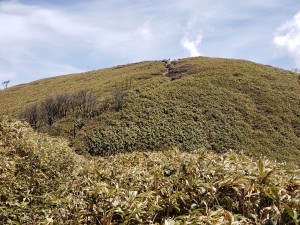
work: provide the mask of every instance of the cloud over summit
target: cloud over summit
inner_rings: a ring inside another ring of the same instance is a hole
[[[188,37],[184,37],[181,41],[182,46],[190,52],[190,56],[195,57],[193,56],[198,56],[203,55],[199,52],[198,47],[199,49],[199,44],[201,43],[202,39],[202,35],[200,35],[194,39],[189,39]]]

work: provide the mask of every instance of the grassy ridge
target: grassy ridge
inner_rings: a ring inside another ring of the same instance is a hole
[[[120,154],[103,158],[98,157],[87,160],[73,153],[64,140],[52,138],[42,134],[37,134],[25,124],[2,117],[0,117],[0,156],[1,160],[0,173],[0,224],[111,224],[115,223],[130,224],[196,224],[200,222],[204,224],[267,224],[295,224],[299,223],[300,203],[300,186],[299,167],[282,164],[267,160],[254,161],[249,157],[231,152],[224,154],[215,154],[210,151],[201,150],[188,153],[179,151],[175,149],[159,152],[140,152]]]
[[[117,88],[119,88],[126,79],[131,79],[132,83],[132,86],[138,85],[142,85],[151,78],[162,73],[165,69],[163,62],[141,62],[143,63],[138,63],[99,70],[78,74],[73,74],[60,76],[38,80],[27,84],[22,84],[0,91],[0,102],[3,107],[0,108],[0,115],[7,114],[15,116],[18,116],[21,110],[33,103],[38,103],[45,99],[46,96],[54,96],[66,92],[70,92],[72,93],[84,89],[91,91],[100,98]]]
[[[99,155],[105,155],[118,152],[178,148],[184,150],[191,150],[199,148],[211,149],[217,152],[224,152],[231,149],[255,156],[267,155],[273,158],[299,164],[300,152],[300,82],[299,75],[291,72],[242,60],[235,60],[201,57],[194,57],[171,62],[165,61],[145,62],[85,73],[42,80],[21,86],[17,86],[0,92],[0,103],[5,106],[0,109],[0,115],[8,111],[15,116],[24,107],[33,102],[39,102],[49,95],[55,96],[66,91],[71,92],[85,88],[89,90],[101,100],[110,95],[111,91],[120,88],[126,80],[131,79],[131,86],[126,91],[131,95],[126,100],[126,107],[120,111],[109,110],[89,120],[84,119],[82,128],[71,142],[78,151]],[[72,118],[56,121],[53,127],[61,133],[65,133],[72,128]]]

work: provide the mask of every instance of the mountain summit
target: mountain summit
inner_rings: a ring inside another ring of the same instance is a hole
[[[298,74],[284,70],[243,60],[200,57],[173,60],[151,61],[125,65],[78,74],[61,76],[39,80],[34,82],[13,87],[0,91],[0,114],[7,114],[15,116],[23,115],[22,119],[28,120],[28,116],[24,116],[24,110],[35,105],[38,113],[36,129],[54,135],[69,137],[72,146],[80,153],[88,153],[94,155],[106,155],[119,152],[168,149],[174,147],[186,151],[202,148],[210,149],[216,152],[224,152],[229,150],[240,151],[253,156],[267,155],[272,158],[299,163],[300,151],[300,78]],[[67,108],[64,115],[54,116],[51,125],[45,119],[45,104],[50,98],[56,106],[58,99],[64,94],[73,101],[73,107]],[[79,99],[80,93],[94,100],[85,110],[74,103],[75,99]]]

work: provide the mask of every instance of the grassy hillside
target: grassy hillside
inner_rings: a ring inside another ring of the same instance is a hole
[[[43,79],[28,83],[19,85],[0,91],[0,102],[2,107],[0,109],[0,115],[7,114],[17,116],[21,110],[30,104],[42,101],[47,96],[54,96],[66,92],[72,92],[84,89],[87,89],[91,91],[100,98],[120,86],[128,79],[132,78],[132,85],[141,85],[148,79],[153,76],[160,74],[165,70],[164,64],[161,62],[141,62],[143,63],[138,63],[121,66],[117,66],[112,68],[92,71],[86,73],[65,75],[61,76]]]
[[[67,145],[66,140],[54,138],[34,132],[28,125],[0,116],[0,224],[166,224],[279,224],[298,224],[300,212],[300,172],[299,167],[276,163],[266,159],[254,160],[246,156],[230,152],[223,154],[216,154],[209,151],[202,150],[187,152],[182,152],[175,149],[162,151],[125,153],[107,157],[98,157],[86,159],[77,155]]]
[[[40,102],[48,96],[55,96],[64,92],[72,92],[82,89],[90,90],[99,100],[97,111],[101,112],[90,118],[80,118],[80,127],[76,132],[75,137],[70,137],[73,146],[80,152],[88,152],[95,155],[105,155],[118,152],[165,149],[176,147],[182,150],[192,150],[203,147],[218,152],[224,152],[231,149],[255,156],[267,155],[272,158],[300,163],[300,80],[297,74],[287,71],[246,61],[200,57],[194,57],[170,62],[166,61],[146,62],[122,66],[80,74],[57,77],[10,88],[0,93],[1,114],[7,113],[17,115],[25,107],[34,102]],[[74,116],[58,120],[50,127],[44,126],[39,129],[57,135],[70,136],[70,132],[78,118]],[[114,90],[121,90],[127,93],[124,107],[120,110],[114,110]],[[105,98],[109,99],[108,109],[104,111],[100,109]]]

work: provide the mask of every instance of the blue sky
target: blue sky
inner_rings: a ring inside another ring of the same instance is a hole
[[[137,1],[131,0],[51,0],[0,0],[0,81],[11,80],[10,86],[47,77],[80,72],[109,67],[117,65],[147,60],[174,59],[200,55],[212,57],[241,58],[286,69],[300,68],[300,0],[141,0]]]

